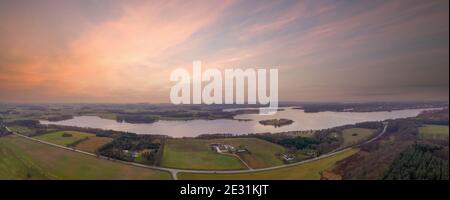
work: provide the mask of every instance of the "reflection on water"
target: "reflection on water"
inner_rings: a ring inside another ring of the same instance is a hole
[[[211,120],[170,121],[160,121],[150,124],[133,124],[114,121],[116,120],[103,119],[96,116],[79,116],[72,119],[57,122],[39,121],[43,124],[52,124],[72,126],[96,128],[131,132],[139,134],[162,134],[174,137],[195,136],[202,134],[223,133],[244,134],[249,133],[278,132],[298,130],[316,130],[367,121],[379,121],[383,120],[410,117],[414,117],[422,111],[427,109],[416,109],[400,110],[388,112],[330,112],[306,113],[302,110],[287,108],[283,111],[279,111],[274,115],[245,114],[236,116],[235,119],[250,119],[253,121],[242,121],[225,119]],[[294,123],[281,127],[266,126],[259,124],[259,120],[270,119],[275,118],[285,118],[294,120]]]

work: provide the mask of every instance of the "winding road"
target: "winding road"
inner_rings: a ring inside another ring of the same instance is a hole
[[[242,173],[257,172],[266,171],[294,166],[318,160],[332,156],[349,150],[355,147],[358,147],[372,142],[376,140],[382,136],[386,131],[388,124],[387,122],[383,122],[384,126],[382,131],[376,136],[369,140],[362,143],[340,149],[337,149],[331,152],[317,157],[302,161],[294,163],[277,166],[265,168],[253,169],[252,168],[240,170],[199,170],[181,169],[171,168],[152,166],[131,162],[119,160],[103,156],[80,150],[74,148],[70,148],[65,146],[59,145],[34,138],[23,135],[12,131],[7,127],[6,128],[7,130],[20,137],[35,141],[41,143],[63,149],[95,157],[97,158],[111,161],[144,168],[163,171],[169,172],[174,180],[177,180],[177,173],[186,173],[221,174],[227,174]]]

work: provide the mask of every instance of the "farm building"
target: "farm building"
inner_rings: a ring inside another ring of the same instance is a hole
[[[282,158],[286,161],[291,161],[295,159],[295,156],[290,154],[282,154]]]

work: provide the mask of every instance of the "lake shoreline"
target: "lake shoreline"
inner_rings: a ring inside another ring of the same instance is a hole
[[[55,122],[40,120],[40,124],[50,124],[89,128],[94,128],[127,132],[139,134],[166,135],[172,137],[195,137],[199,135],[212,134],[232,134],[236,135],[262,133],[272,133],[292,131],[313,130],[319,130],[343,125],[369,121],[382,121],[388,119],[393,119],[409,117],[413,117],[425,110],[431,109],[408,109],[399,111],[383,112],[350,113],[348,112],[332,112],[306,113],[303,111],[290,108],[278,112],[274,116],[269,116],[254,114],[244,114],[238,115],[233,119],[219,119],[211,120],[199,119],[184,121],[171,120],[169,121],[160,120],[154,123],[148,124],[134,124],[108,119],[104,119],[97,116],[76,116],[72,119]],[[293,120],[292,124],[280,127],[266,126],[259,124],[259,121],[274,118],[284,118]]]

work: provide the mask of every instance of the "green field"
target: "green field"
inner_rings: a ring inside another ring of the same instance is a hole
[[[77,149],[93,153],[95,153],[97,149],[108,143],[109,143],[113,140],[112,138],[104,137],[90,137],[86,140],[82,141],[74,147]]]
[[[161,166],[174,168],[187,169],[219,170],[246,169],[245,165],[237,158],[232,156],[227,155],[223,155],[215,152],[210,149],[209,144],[212,143],[211,140],[193,139],[168,139],[164,145],[164,150],[163,157],[161,162]]]
[[[419,128],[419,138],[424,139],[441,140],[448,141],[449,139],[449,126],[441,125],[425,125]]]
[[[217,139],[209,141],[212,143],[220,143],[233,145],[235,147],[243,146],[245,148],[250,152],[240,153],[239,152],[239,156],[252,168],[263,168],[275,166],[282,165],[283,163],[277,155],[284,152],[286,150],[282,146],[272,143],[260,139],[254,138],[228,138],[226,139]]]
[[[10,130],[17,133],[23,134],[28,133],[32,131],[31,129],[24,126],[12,126],[8,128],[10,129]]]
[[[218,179],[235,180],[289,180],[287,179],[296,180],[317,180],[321,178],[320,173],[327,170],[332,168],[336,162],[344,159],[358,152],[358,149],[350,149],[352,150],[345,151],[330,157],[325,158],[307,163],[289,167],[267,171],[259,172],[244,173],[226,174],[204,174],[182,173],[178,173],[178,179],[193,180],[199,179],[204,180],[214,180]]]
[[[376,131],[375,129],[359,128],[350,128],[342,131],[342,135],[343,139],[344,140],[342,145],[343,147],[353,145],[361,142],[370,138],[374,135]]]
[[[49,142],[60,145],[66,146],[73,143],[83,139],[91,137],[95,137],[95,134],[88,133],[76,131],[55,131],[57,132],[52,132],[41,135],[36,136],[35,138],[41,140]],[[64,137],[63,135],[65,134],[69,134],[72,136],[68,137]]]
[[[33,141],[17,136],[12,135],[0,138],[0,179],[171,179],[170,174],[166,172],[137,167],[100,159],[86,155],[62,149]]]

